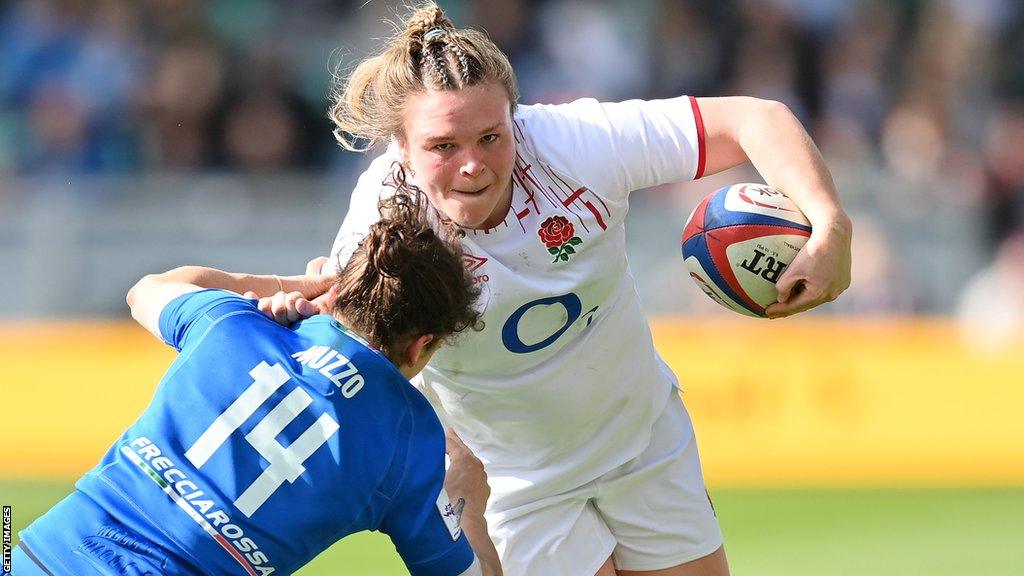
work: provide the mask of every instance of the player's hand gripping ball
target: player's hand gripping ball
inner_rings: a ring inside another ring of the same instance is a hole
[[[776,282],[812,234],[810,223],[796,205],[780,191],[765,185],[746,183],[722,188],[703,199],[692,212],[684,228],[681,241],[683,258],[692,278],[700,289],[719,304],[747,316],[765,317],[765,308],[777,301]]]

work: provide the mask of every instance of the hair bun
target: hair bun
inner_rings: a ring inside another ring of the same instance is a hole
[[[454,25],[448,18],[438,4],[430,3],[415,11],[406,21],[405,30],[405,34],[409,37],[425,43],[433,39],[424,37],[427,33],[437,29],[447,32],[454,29]]]
[[[365,239],[368,264],[381,276],[392,278],[399,278],[409,265],[409,246],[407,242],[408,232],[401,224],[391,221],[383,220],[372,225],[369,233]]]

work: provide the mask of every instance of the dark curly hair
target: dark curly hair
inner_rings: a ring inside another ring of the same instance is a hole
[[[456,233],[437,233],[427,219],[424,207],[429,205],[421,191],[405,181],[404,170],[397,163],[388,182],[396,191],[379,201],[381,219],[372,225],[360,244],[339,273],[336,295],[332,303],[332,312],[345,318],[347,324],[398,365],[404,345],[412,338],[424,334],[433,334],[435,344],[468,328],[479,330],[484,326],[474,305],[480,293],[463,265],[461,244]]]

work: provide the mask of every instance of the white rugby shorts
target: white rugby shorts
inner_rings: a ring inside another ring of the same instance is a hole
[[[489,529],[498,551],[506,576],[592,576],[611,555],[618,569],[641,571],[665,569],[709,555],[722,545],[723,538],[704,483],[691,420],[674,388],[665,409],[654,425],[650,444],[639,456],[579,488],[518,507],[488,514]]]

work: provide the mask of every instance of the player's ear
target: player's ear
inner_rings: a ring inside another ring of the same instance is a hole
[[[430,344],[435,340],[433,334],[423,334],[416,337],[411,338],[405,349],[403,361],[403,368],[408,368],[421,367],[429,358],[435,347]]]
[[[406,378],[411,379],[419,373],[430,359],[437,347],[438,343],[432,334],[422,334],[422,335],[411,337],[400,352],[401,356],[396,362],[398,369]]]
[[[398,147],[401,165],[408,167],[409,165],[409,151],[408,142],[405,136],[401,134],[399,134],[394,137]]]

